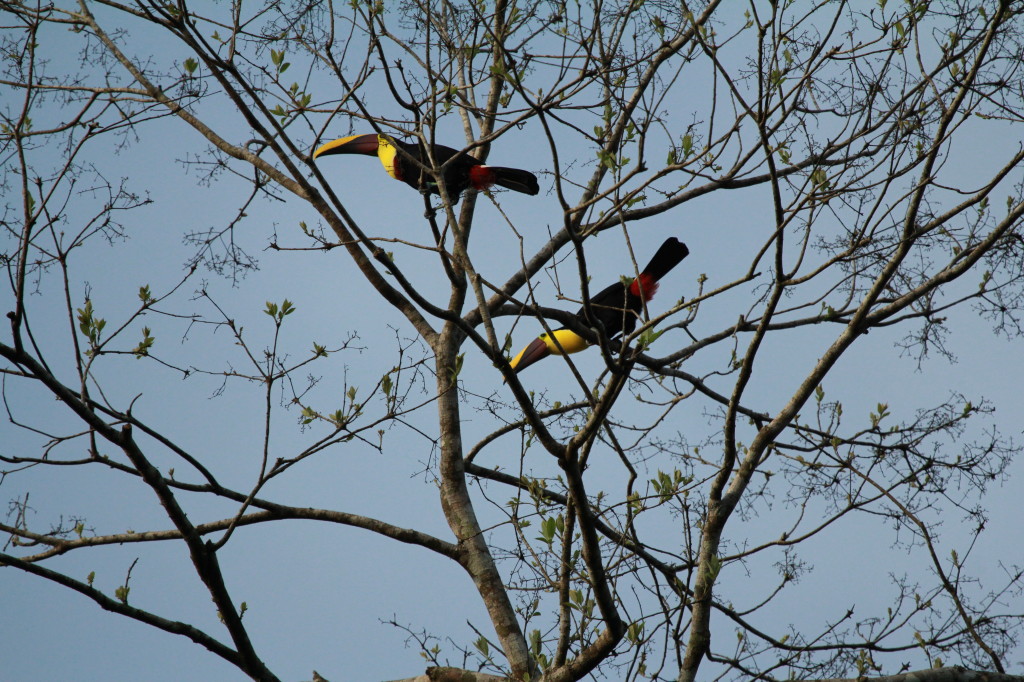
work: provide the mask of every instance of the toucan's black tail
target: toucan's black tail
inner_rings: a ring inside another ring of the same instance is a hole
[[[664,242],[641,273],[656,282],[680,263],[689,253],[688,248],[674,236]]]
[[[533,173],[519,169],[503,167],[494,167],[488,166],[488,168],[493,174],[493,182],[498,185],[516,191],[530,195],[537,195],[539,192],[539,186],[537,178]]]

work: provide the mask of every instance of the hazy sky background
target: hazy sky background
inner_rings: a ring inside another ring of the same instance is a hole
[[[457,566],[426,551],[351,528],[293,520],[240,529],[219,556],[234,600],[249,605],[244,621],[267,665],[284,680],[308,680],[314,667],[330,680],[386,680],[416,675],[425,667],[417,645],[387,620],[441,636],[442,659],[463,663],[447,638],[465,647],[491,627],[469,579]],[[219,319],[211,300],[238,324],[256,356],[274,340],[271,319],[262,312],[266,301],[292,300],[297,309],[284,323],[278,347],[294,361],[308,356],[314,341],[336,349],[354,332],[350,348],[297,373],[321,378],[309,398],[326,412],[339,405],[348,385],[365,394],[395,363],[398,346],[413,343],[410,357],[426,355],[407,324],[375,295],[343,250],[267,250],[273,234],[281,246],[309,246],[297,224],[319,224],[312,209],[280,190],[279,200],[257,199],[233,235],[260,263],[236,283],[200,268],[158,311]],[[70,277],[73,306],[81,307],[87,292],[110,330],[138,305],[138,287],[148,284],[156,297],[177,286],[195,249],[182,238],[232,221],[248,190],[244,181],[225,175],[208,184],[201,168],[180,161],[207,148],[199,136],[175,119],[145,124],[117,147],[112,136],[96,139],[89,157],[107,180],[149,195],[153,203],[119,216],[129,238],[108,243],[96,237],[74,253]],[[122,347],[149,325],[156,340],[153,354],[171,364],[208,370],[188,376],[152,361],[106,356],[96,364],[108,401],[124,406],[136,395],[134,414],[168,433],[227,483],[246,491],[260,470],[265,395],[260,384],[216,375],[228,368],[253,373],[230,330],[151,312],[134,324]],[[0,680],[131,679],[160,681],[245,679],[237,670],[189,641],[104,612],[84,597],[13,569],[0,570]],[[996,335],[966,307],[950,314],[952,361],[935,355],[919,367],[895,347],[904,330],[874,331],[846,355],[823,386],[828,399],[842,400],[850,424],[864,424],[877,402],[888,402],[895,421],[955,391],[994,402],[1001,431],[1019,441],[1023,422],[1021,345]],[[385,432],[383,454],[359,442],[332,448],[271,482],[260,495],[284,503],[354,512],[450,538],[430,471],[435,410],[430,406],[410,421],[427,435],[399,426]],[[630,229],[637,260],[643,263],[667,236],[677,236],[689,245],[691,256],[666,278],[651,313],[694,294],[702,272],[709,289],[738,277],[770,229],[771,200],[763,188],[713,193]],[[886,575],[920,567],[878,522],[848,520],[803,548],[814,569],[799,585],[799,598],[781,601],[756,620],[800,623],[809,614],[883,611],[893,592]],[[95,534],[171,527],[150,489],[99,466],[24,471],[0,482],[0,498],[14,501],[29,493],[35,529],[81,517]],[[181,542],[78,550],[46,564],[81,579],[95,570],[97,585],[111,595],[133,561],[130,602],[226,638]],[[429,244],[420,195],[385,177],[376,158],[330,156],[319,165],[355,219],[372,235]],[[503,192],[497,198],[521,235],[527,259],[562,225],[540,129],[531,124],[496,141],[490,162],[529,169],[542,179],[539,197]],[[747,403],[759,409],[777,410],[837,332],[825,328],[774,337],[757,364]],[[991,519],[972,556],[971,570],[997,585],[1004,563],[1024,563],[1019,493],[1024,464],[1017,461],[1008,484],[995,483],[987,499]],[[491,282],[501,283],[518,268],[519,241],[489,200],[480,198],[469,256]],[[72,332],[61,307],[60,279],[50,270],[31,297],[33,330],[64,380],[74,383],[65,355]],[[48,395],[8,377],[5,384],[6,406],[13,419],[60,433],[80,428]],[[1021,140],[1018,128],[978,125],[957,150],[955,169],[966,177]],[[280,406],[291,395],[275,389],[271,458],[294,455],[326,432],[318,425],[298,428],[299,409]],[[588,245],[588,268],[598,289],[631,269],[621,231],[610,230]],[[506,400],[505,417],[515,418],[511,394],[487,359],[467,344],[462,381],[468,392]],[[434,301],[445,301],[445,284],[433,255],[401,244],[383,244]],[[758,599],[762,571],[772,580],[776,570],[760,560],[724,570],[717,593],[738,606]],[[776,499],[767,514],[733,522],[726,534],[732,546],[777,537],[795,512]],[[566,366],[551,358],[521,374],[524,384],[553,402],[579,393]],[[747,287],[707,307],[692,330],[698,337],[732,323],[753,299]],[[78,59],[78,37],[50,30],[39,39],[55,70]],[[518,473],[520,440],[513,433],[483,452],[476,463]],[[702,402],[674,413],[670,428],[698,443],[709,430]],[[3,452],[35,455],[45,440],[4,420],[0,430]],[[105,199],[90,186],[74,188],[66,218],[68,234]],[[251,137],[228,106],[212,102],[201,109],[232,143]],[[187,51],[140,27],[131,27],[130,44],[183,62]],[[194,523],[229,517],[237,507],[181,494]],[[463,413],[466,446],[497,427],[493,416],[468,404]],[[506,499],[509,491],[483,482],[477,496],[486,525],[503,520],[482,498]],[[575,260],[563,249],[559,275],[565,295],[577,295]],[[536,447],[527,453],[525,468],[536,476],[556,473],[557,467]],[[523,319],[513,331],[513,353],[539,333],[537,322]],[[597,376],[602,362],[596,351],[573,357],[584,377]],[[550,278],[545,272],[534,278],[540,302],[559,306]],[[663,354],[686,337],[678,329],[660,338],[653,351]],[[945,526],[951,538],[965,536],[960,512],[950,511]],[[143,439],[161,467],[189,469]],[[330,99],[339,86],[317,77],[315,100]],[[336,120],[326,137],[371,131]],[[589,177],[592,153],[581,149],[574,178]],[[77,439],[57,450],[66,457],[85,455],[85,442]],[[33,163],[52,164],[61,150],[38,149]],[[595,452],[594,481],[615,469]],[[698,360],[704,368],[722,362],[720,348]],[[694,82],[679,91],[699,97],[706,83]],[[386,93],[369,91],[367,102],[388,102]],[[497,321],[499,334],[513,328],[510,318]],[[627,398],[617,408],[624,415],[635,408]],[[56,122],[68,115],[57,108],[47,113]],[[455,120],[444,128],[460,143]],[[14,306],[4,289],[3,311]]]

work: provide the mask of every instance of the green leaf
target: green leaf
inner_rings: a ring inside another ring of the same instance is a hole
[[[98,345],[101,337],[101,333],[106,324],[105,320],[101,319],[95,317],[91,300],[87,299],[83,308],[77,309],[79,326],[80,331],[88,338],[92,346]]]
[[[82,333],[87,336],[89,335],[92,324],[93,307],[91,301],[87,299],[83,308],[77,309],[79,328]]]
[[[465,353],[461,353],[456,356],[455,362],[455,366],[450,370],[450,380],[454,383],[462,370],[464,361]]]
[[[560,514],[553,517],[543,517],[540,528],[541,534],[536,538],[550,547],[553,543],[557,536],[564,532],[564,517]]]
[[[878,403],[876,407],[877,412],[872,412],[869,417],[873,428],[876,428],[883,419],[887,416],[889,416],[888,405],[884,403]]]
[[[627,629],[626,638],[630,643],[636,645],[642,640],[644,627],[644,621],[639,621],[630,624]]]
[[[659,16],[654,16],[651,21],[653,25],[655,30],[658,34],[660,38],[664,38],[664,35],[666,26],[663,20]]]
[[[691,134],[685,134],[681,140],[681,148],[684,155],[684,158],[689,156],[691,154],[693,147],[693,139]]]
[[[155,341],[154,337],[152,337],[150,328],[144,326],[143,331],[143,340],[134,348],[132,352],[135,356],[137,360],[149,355],[149,351],[152,347]]]
[[[717,579],[722,567],[721,559],[716,555],[712,555],[709,560],[706,573],[708,580],[713,583]]]
[[[265,302],[265,306],[264,312],[273,318],[276,323],[280,324],[284,317],[295,312],[296,308],[288,299],[284,299],[280,305],[269,301]]]
[[[811,173],[810,178],[816,189],[827,189],[830,185],[826,171],[822,168],[817,168]]]
[[[638,342],[642,350],[648,349],[664,332],[664,330],[660,331],[652,329],[648,329],[641,334],[638,340]]]
[[[199,65],[197,60],[191,57],[185,60],[184,65],[185,70],[190,76],[195,72]]]
[[[529,636],[531,651],[535,657],[541,653],[542,640],[540,630],[535,629],[531,631]]]

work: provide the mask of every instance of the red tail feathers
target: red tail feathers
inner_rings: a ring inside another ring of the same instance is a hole
[[[659,285],[655,279],[650,275],[646,273],[642,273],[630,284],[629,293],[634,296],[641,296],[645,302],[650,301],[656,293]]]
[[[657,282],[689,254],[687,246],[675,238],[667,238],[638,277],[632,282],[629,288],[629,293],[634,296],[642,296],[644,301],[649,301],[657,291]]]

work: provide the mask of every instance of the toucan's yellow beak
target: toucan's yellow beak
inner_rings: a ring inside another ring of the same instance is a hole
[[[552,354],[558,355],[575,353],[587,348],[590,344],[585,338],[566,328],[561,328],[553,331],[551,334],[543,333],[520,352],[510,363],[513,370],[517,373],[534,363]]]
[[[322,145],[315,150],[313,154],[314,159],[324,155],[339,154],[359,154],[375,156],[378,151],[378,134],[370,134],[351,136],[340,138]]]
[[[547,343],[543,337],[538,337],[522,350],[510,363],[512,369],[518,373],[527,367],[542,359],[550,354],[550,350]]]

